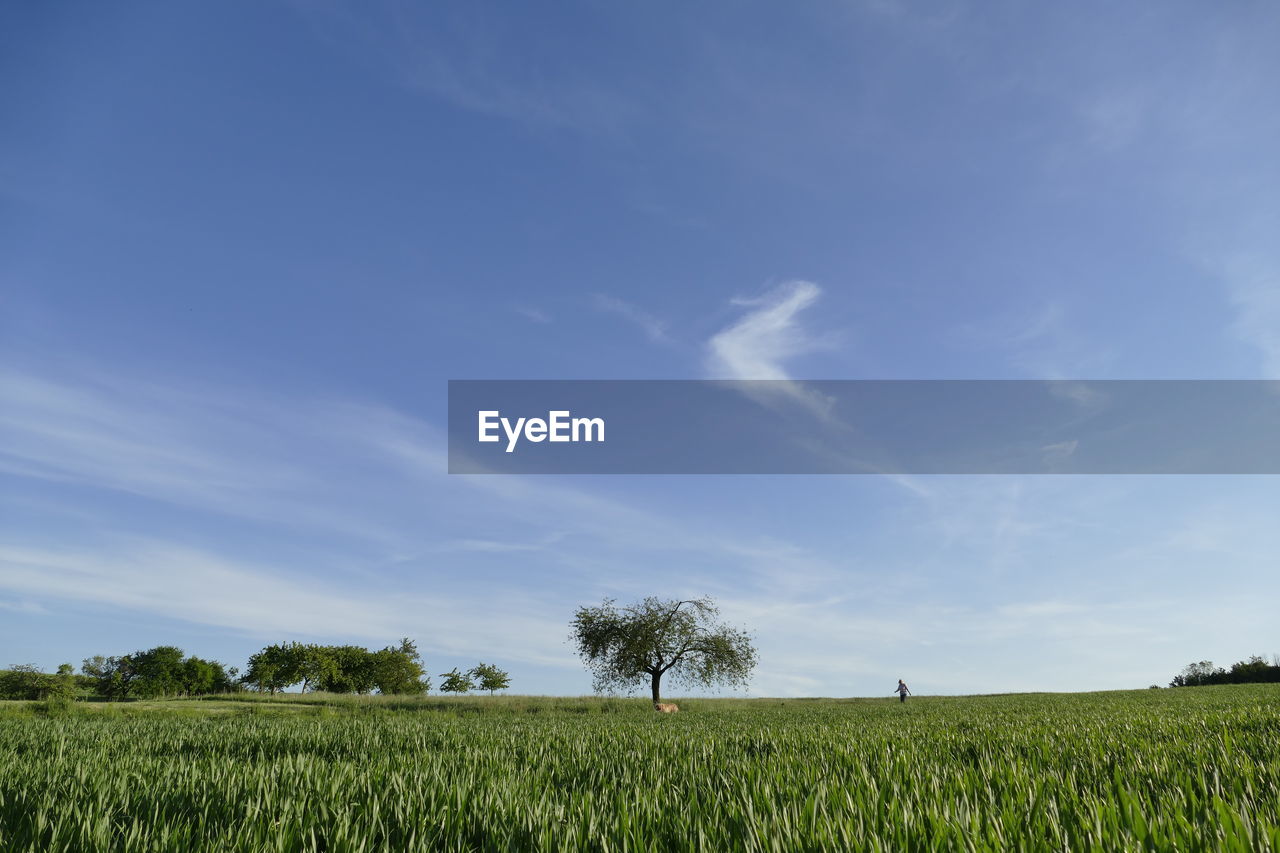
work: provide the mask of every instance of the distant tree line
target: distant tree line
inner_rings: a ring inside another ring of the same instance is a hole
[[[30,665],[15,665],[6,670],[0,670],[0,699],[21,700],[41,700],[53,698],[73,698],[83,686],[75,675],[71,664],[62,664],[56,674],[45,673]]]
[[[270,645],[250,657],[243,682],[260,691],[273,693],[299,685],[303,692],[314,691],[366,694],[376,691],[385,694],[418,694],[428,691],[431,685],[414,642],[404,637],[398,646],[391,646],[375,651],[352,645],[335,646],[297,643]]]
[[[100,655],[85,659],[79,676],[70,663],[61,664],[55,674],[44,673],[31,665],[16,665],[0,672],[0,699],[26,699],[73,698],[88,691],[108,700],[206,694],[230,691],[238,687],[234,680],[236,669],[226,670],[220,663],[186,655],[177,647],[161,646],[127,655],[106,657]]]
[[[1203,661],[1189,664],[1170,682],[1170,687],[1204,686],[1208,685],[1280,682],[1280,657],[1274,658],[1270,665],[1260,656],[1252,656],[1248,660],[1235,663],[1228,669],[1217,667],[1210,661]]]
[[[235,689],[235,669],[228,670],[221,663],[185,655],[182,649],[172,646],[160,646],[128,655],[106,657],[98,655],[84,660],[80,672],[89,679],[94,693],[108,700],[198,695],[225,692]]]
[[[44,673],[32,665],[16,665],[0,672],[0,699],[37,700],[57,697],[70,699],[88,691],[108,701],[217,694],[249,689],[273,694],[296,686],[305,692],[320,691],[335,693],[410,695],[428,692],[432,686],[415,643],[406,637],[398,644],[374,651],[359,646],[288,643],[270,645],[251,656],[244,674],[219,662],[188,655],[175,646],[160,646],[126,655],[108,657],[100,655],[85,659],[78,676],[71,664],[61,664],[56,674]],[[509,687],[510,675],[494,665],[481,663],[467,672],[456,668],[441,675],[443,692],[464,693],[477,688],[491,693]]]

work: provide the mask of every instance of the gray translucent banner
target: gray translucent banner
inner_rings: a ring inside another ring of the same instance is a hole
[[[856,381],[468,380],[449,382],[449,472],[459,474],[1280,474],[1280,381],[1161,380],[1061,381],[860,380]]]

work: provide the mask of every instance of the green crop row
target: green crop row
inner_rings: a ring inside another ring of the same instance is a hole
[[[1280,687],[1255,686],[1092,694],[916,699],[909,701],[695,701],[681,714],[600,712],[601,700],[585,700],[592,712],[574,712],[574,700],[512,700],[485,713],[458,713],[484,700],[417,708],[353,702],[283,713],[215,713],[179,716],[160,708],[141,713],[14,714],[0,719],[0,850],[256,851],[493,850],[1263,850],[1280,851]]]

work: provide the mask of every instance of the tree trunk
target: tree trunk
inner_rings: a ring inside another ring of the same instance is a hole
[[[662,673],[660,672],[655,672],[651,674],[651,684],[652,700],[655,704],[661,702],[660,695],[660,681]]]

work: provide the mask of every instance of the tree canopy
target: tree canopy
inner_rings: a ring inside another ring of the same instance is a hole
[[[243,682],[272,693],[300,683],[303,690],[318,690],[327,692],[367,694],[375,690],[383,694],[418,694],[431,689],[415,642],[404,637],[398,645],[373,651],[354,645],[334,646],[293,643],[266,646],[251,657]]]
[[[478,689],[487,691],[492,695],[495,691],[506,689],[510,684],[510,674],[494,665],[481,662],[468,673],[473,678]]]
[[[745,686],[757,662],[757,651],[746,631],[716,622],[719,612],[712,599],[670,600],[649,597],[636,604],[620,608],[613,599],[606,598],[600,606],[578,608],[573,620],[571,637],[582,659],[592,673],[596,692],[629,692],[649,685],[653,702],[660,702],[662,678],[687,687]]]
[[[53,698],[73,699],[77,690],[72,667],[68,664],[60,665],[56,674],[50,674],[40,671],[36,666],[28,664],[12,665],[8,670],[0,670],[0,700],[35,700]]]
[[[440,688],[442,692],[455,693],[465,693],[471,690],[474,686],[470,672],[462,672],[456,667],[450,671],[440,675],[442,680]]]
[[[1276,658],[1271,665],[1261,656],[1255,655],[1244,661],[1235,662],[1229,670],[1216,666],[1210,661],[1202,661],[1189,664],[1170,682],[1170,687],[1202,686],[1217,684],[1230,684],[1272,682],[1280,682],[1280,657]]]
[[[185,657],[182,649],[171,646],[158,646],[151,649],[137,651],[130,655],[106,657],[99,655],[83,660],[82,672],[92,683],[96,693],[109,700],[116,700],[224,692],[231,689],[231,677],[221,663],[202,659],[195,656]]]

